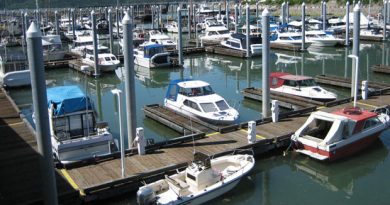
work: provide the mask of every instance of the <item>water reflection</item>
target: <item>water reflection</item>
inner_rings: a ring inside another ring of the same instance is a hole
[[[363,152],[348,159],[336,163],[330,164],[316,161],[308,158],[302,159],[302,157],[298,157],[288,163],[293,171],[297,171],[305,173],[310,179],[327,189],[334,192],[342,191],[351,196],[354,194],[355,183],[361,178],[374,172],[378,165],[384,162],[388,154],[388,151],[382,141],[378,140],[375,144]]]

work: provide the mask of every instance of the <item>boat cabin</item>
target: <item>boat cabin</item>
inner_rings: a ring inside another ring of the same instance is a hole
[[[146,58],[151,58],[155,55],[160,53],[164,53],[164,46],[156,43],[157,44],[153,44],[141,45],[140,46],[137,51],[136,49],[134,52],[135,55],[139,55],[140,53],[138,52],[143,51],[143,57]]]
[[[95,114],[91,100],[82,92],[78,86],[60,86],[62,87],[47,88],[47,95],[49,111],[49,116],[51,116],[50,125],[52,131],[52,135],[59,141],[67,140],[72,139],[84,137],[88,136],[96,132],[95,128],[96,122],[95,118]]]
[[[226,44],[234,48],[243,50],[247,48],[246,41],[246,36],[245,34],[235,33],[236,34],[231,34],[231,36],[230,38],[226,40]],[[261,44],[262,42],[261,37],[253,36],[251,34],[249,41],[250,41],[250,45],[257,44]]]
[[[292,75],[288,73],[278,72],[274,72],[270,74],[270,86],[271,88],[275,88],[283,86],[300,87],[306,87],[313,86],[317,86],[316,82],[315,81],[312,77],[304,76]]]

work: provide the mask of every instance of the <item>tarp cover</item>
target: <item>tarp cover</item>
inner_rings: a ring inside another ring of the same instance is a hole
[[[88,109],[91,110],[92,106],[90,101],[87,97],[81,90],[78,86],[60,86],[58,87],[48,88],[47,93],[48,107],[50,107],[52,103],[56,103],[56,106],[54,110],[54,115],[58,116],[70,113],[79,111],[86,110],[86,100],[88,100]]]

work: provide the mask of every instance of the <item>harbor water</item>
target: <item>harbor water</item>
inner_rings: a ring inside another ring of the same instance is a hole
[[[390,204],[390,186],[388,182],[390,170],[390,159],[389,155],[390,141],[390,131],[385,131],[379,141],[368,149],[354,156],[335,163],[322,163],[297,154],[291,153],[284,157],[281,152],[272,153],[268,156],[257,160],[255,169],[231,192],[213,200],[210,204],[349,204]],[[216,93],[224,97],[232,107],[236,108],[240,113],[239,123],[261,118],[261,102],[244,99],[240,90],[249,87],[261,87],[262,70],[260,57],[244,59],[211,54],[198,54],[185,57],[183,68],[151,69],[135,66],[136,109],[137,127],[143,127],[147,138],[158,142],[180,136],[180,134],[144,116],[143,107],[150,104],[162,104],[170,80],[181,78],[189,78],[202,80],[210,83]],[[114,136],[119,139],[119,125],[118,112],[125,113],[125,105],[122,111],[118,110],[118,103],[111,92],[115,87],[124,91],[124,80],[119,73],[104,74],[101,78],[94,78],[88,77],[69,68],[46,70],[46,79],[47,87],[66,85],[78,85],[90,96],[94,103],[98,116],[98,121],[107,121]],[[346,57],[351,53],[351,48],[337,47],[339,48],[310,48],[307,52],[299,53],[284,51],[271,51],[271,72],[278,71],[301,75],[315,76],[322,74],[350,77],[352,65],[351,59]],[[389,51],[390,45],[386,43],[366,43],[362,42],[360,50],[360,67],[359,74],[360,80],[366,80],[386,83],[390,83],[390,76],[373,73],[371,67],[377,64],[389,65]],[[15,90],[10,90],[10,94],[25,115],[31,120],[32,111],[31,88],[24,88]],[[136,204],[135,193],[131,193],[120,197],[98,202],[100,204]],[[337,93],[339,99],[350,96],[350,90],[336,87],[324,86],[324,88]],[[122,105],[126,104],[123,97]]]

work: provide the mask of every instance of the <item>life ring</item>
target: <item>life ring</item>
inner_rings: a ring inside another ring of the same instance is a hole
[[[358,107],[347,107],[343,109],[343,113],[345,114],[352,115],[358,115],[362,113],[362,110]]]

